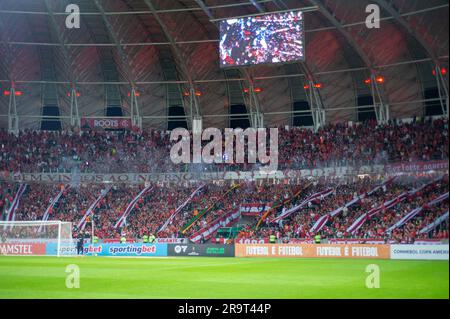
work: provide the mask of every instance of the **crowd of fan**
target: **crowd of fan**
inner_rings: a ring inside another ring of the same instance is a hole
[[[443,159],[448,159],[448,121],[439,119],[431,123],[417,121],[410,123],[378,125],[375,121],[367,121],[364,125],[330,124],[320,129],[317,133],[307,130],[295,128],[288,130],[281,130],[280,137],[280,155],[280,162],[286,166],[292,168],[349,165],[374,164],[383,164],[387,162],[401,162]]]
[[[358,195],[357,190],[363,193],[368,191],[381,181],[365,178],[347,183],[342,183],[338,181],[333,181],[322,179],[303,188],[300,195],[272,212],[270,217],[266,219],[262,226],[257,229],[250,224],[242,230],[238,237],[247,238],[266,238],[271,234],[276,234],[278,238],[306,238],[311,237],[310,227],[323,215],[330,212],[337,208],[342,206],[353,198]],[[334,190],[332,194],[325,198],[319,198],[308,203],[298,214],[294,214],[277,223],[271,222],[271,218],[298,205],[312,195],[330,188]],[[295,192],[284,195],[285,199],[289,199]],[[280,201],[268,203],[270,208]]]
[[[72,222],[76,227],[89,208],[102,193],[104,195],[93,210],[94,214],[89,217],[86,224],[86,231],[91,233],[93,217],[96,236],[103,239],[118,239],[125,234],[127,238],[139,239],[146,235],[153,234],[161,238],[190,237],[200,230],[212,225],[214,221],[246,203],[260,203],[267,207],[280,206],[256,229],[256,224],[261,217],[262,210],[240,233],[238,237],[251,238],[266,238],[271,234],[276,234],[279,239],[288,238],[310,238],[315,235],[311,228],[320,217],[343,206],[357,196],[367,193],[383,182],[379,178],[355,178],[350,180],[334,179],[320,179],[313,182],[305,180],[299,185],[245,182],[239,184],[217,183],[208,183],[198,190],[199,185],[155,185],[142,195],[135,204],[123,227],[115,227],[116,223],[129,204],[144,187],[135,185],[84,185],[64,186],[33,184],[29,185],[20,200],[15,220],[43,220],[45,212],[48,211],[48,220],[59,220]],[[408,176],[398,178],[362,199],[328,220],[319,233],[326,238],[368,238],[387,239],[410,242],[420,238],[448,238],[448,222],[442,224],[431,232],[424,234],[418,233],[421,229],[432,222],[448,210],[448,199],[434,206],[426,206],[429,202],[448,191],[448,176],[435,180],[437,176],[422,178]],[[389,209],[384,209],[365,222],[357,232],[352,234],[347,232],[348,227],[361,215],[402,193],[417,189],[424,185],[428,185],[415,193],[410,193],[405,199]],[[311,195],[327,189],[334,190],[329,196],[319,198],[309,203],[299,211],[276,223],[271,222],[272,218],[302,202]],[[2,204],[4,213],[19,186],[2,183]],[[387,229],[416,207],[424,207],[420,213],[404,225],[388,233]],[[47,210],[52,200],[60,192],[60,198],[52,208]],[[186,205],[166,224],[178,207],[188,201]]]
[[[390,209],[384,209],[363,225],[355,235],[359,237],[376,238],[389,237],[397,241],[412,242],[418,238],[425,238],[428,234],[423,235],[418,233],[421,229],[427,225],[422,223],[415,223],[424,216],[429,225],[435,218],[436,214],[442,213],[442,209],[448,208],[448,200],[446,200],[436,207],[427,206],[429,202],[448,191],[448,180],[434,183],[417,192],[409,194],[405,199]],[[423,208],[416,218],[412,219],[412,223],[394,229],[392,235],[387,232],[390,226],[401,220],[406,214],[419,207]]]
[[[170,133],[148,129],[141,132],[135,131],[107,132],[103,131],[61,132],[51,132],[24,130],[17,136],[0,130],[0,171],[21,172],[57,172],[134,173],[170,172],[192,170],[214,170],[251,169],[250,165],[223,164],[188,166],[184,164],[173,164],[170,160],[170,148],[176,141],[170,141]],[[316,132],[302,128],[279,128],[279,160],[280,168],[290,168],[294,169],[341,165],[381,164],[391,162],[448,159],[448,119],[438,119],[431,122],[415,121],[408,123],[391,123],[384,125],[377,125],[375,121],[351,125],[347,123],[329,124]]]
[[[413,242],[417,239],[432,238],[448,238],[448,221],[442,224],[431,232],[420,234],[420,230],[431,223],[437,218],[448,211],[448,198],[433,207],[426,204],[449,191],[448,176],[444,176],[441,180],[432,183],[429,179],[418,179],[406,181],[402,179],[391,184],[386,185],[347,208],[343,206],[359,195],[365,194],[380,184],[380,180],[366,178],[347,183],[325,181],[316,183],[311,187],[299,198],[282,208],[278,209],[277,214],[298,204],[312,194],[331,187],[335,190],[330,196],[312,201],[298,213],[290,216],[278,222],[270,222],[270,218],[258,230],[252,225],[248,225],[239,233],[238,238],[267,238],[274,233],[278,239],[295,238],[312,238],[317,232],[310,230],[322,216],[336,210],[337,208],[344,207],[342,211],[333,217],[330,217],[319,233],[325,238],[365,238],[391,240],[402,242]],[[374,208],[382,206],[386,201],[393,199],[404,192],[408,192],[428,183],[431,184],[416,193],[411,193],[402,201],[388,209],[384,208],[374,216],[366,221],[356,232],[352,233],[347,231],[356,219]],[[387,230],[412,210],[419,207],[423,208],[421,212],[405,224],[389,233]]]
[[[202,217],[196,220],[193,225],[185,234],[189,236],[207,227],[225,215],[238,209],[241,204],[264,203],[268,206],[288,198],[292,196],[292,192],[299,187],[298,186],[279,184],[275,185],[265,184],[259,184],[251,182],[238,184],[226,187],[215,186],[210,193],[204,195],[209,201],[202,205],[194,205],[194,211],[199,212],[206,209],[206,214]]]
[[[364,194],[379,184],[380,180],[369,178],[351,180],[318,180],[313,183],[303,181],[302,186],[262,183],[244,183],[233,185],[225,183],[208,183],[166,224],[177,208],[184,203],[199,185],[157,185],[138,200],[126,220],[126,226],[119,229],[114,226],[133,198],[143,189],[139,185],[74,185],[70,186],[33,184],[28,185],[18,206],[15,220],[42,220],[48,211],[48,219],[68,221],[78,224],[92,203],[104,192],[104,196],[93,210],[95,232],[101,238],[117,238],[124,234],[138,239],[145,234],[154,234],[160,237],[172,237],[191,236],[244,203],[261,203],[270,207],[286,200],[272,215],[278,214],[293,207],[312,194],[331,188],[334,192],[327,197],[310,203],[297,213],[276,224],[270,223],[269,217],[258,230],[252,225],[241,231],[240,237],[265,237],[275,232],[279,238],[303,238],[312,236],[311,228],[320,217],[342,206],[358,195]],[[249,169],[250,165],[202,165],[198,166],[176,165],[170,161],[170,149],[174,142],[170,140],[170,133],[152,130],[111,132],[98,131],[72,132],[47,132],[25,130],[16,136],[0,130],[0,172],[92,172],[99,173],[140,172],[144,173],[169,172],[197,169]],[[380,125],[370,121],[363,124],[329,124],[316,132],[300,128],[279,128],[279,163],[281,167],[294,169],[341,165],[381,164],[388,162],[422,161],[448,159],[448,119],[438,119],[431,122],[418,121]],[[404,182],[396,182],[380,189],[328,220],[320,232],[326,237],[349,237],[394,238],[401,241],[427,236],[448,238],[448,224],[444,223],[430,234],[419,234],[418,231],[445,211],[447,202],[435,207],[425,207],[420,214],[400,228],[388,234],[386,229],[414,208],[420,207],[448,190],[448,177],[401,201],[391,209],[385,209],[369,220],[354,234],[348,234],[347,229],[359,216],[391,199],[424,183],[423,179]],[[4,219],[18,189],[18,184],[1,182],[0,210]],[[47,211],[51,202],[60,191],[61,196],[54,206]]]

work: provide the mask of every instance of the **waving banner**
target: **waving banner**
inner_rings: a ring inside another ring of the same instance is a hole
[[[207,240],[212,237],[213,234],[221,227],[228,227],[236,220],[240,217],[240,208],[238,208],[233,211],[220,218],[217,219],[204,228],[197,232],[190,237],[191,241],[197,243],[200,241],[202,237],[206,240]]]
[[[372,209],[368,212],[360,216],[346,231],[353,234],[363,225],[365,221],[373,217],[373,216],[386,209],[389,209],[406,199],[409,195],[410,196],[414,195],[426,187],[431,185],[444,177],[442,176],[433,181],[418,188],[405,192],[401,193],[400,195],[393,199],[387,201],[377,207]],[[418,214],[418,211],[415,211],[414,214]]]
[[[43,216],[42,221],[47,221],[49,217],[52,212],[55,205],[57,203],[64,192],[64,190],[68,189],[71,187],[69,186],[66,187],[61,189],[59,193],[52,199]],[[43,226],[41,225],[38,230],[38,232],[42,232],[43,228]]]
[[[290,198],[279,201],[272,206],[272,207],[267,209],[262,215],[256,226],[257,230],[263,222],[273,213],[280,207],[285,205],[291,202],[296,198],[304,191],[309,188],[312,184],[312,182],[310,182],[303,188],[299,190],[291,197]]]
[[[393,230],[402,226],[417,215],[422,211],[423,211],[423,207],[419,207],[412,210],[412,211],[407,214],[401,219],[387,230],[387,232],[391,232]],[[433,200],[426,204],[430,207],[436,205],[445,200],[449,197],[449,193],[448,192],[446,193],[441,195],[437,198]]]
[[[91,205],[86,212],[80,221],[77,226],[78,229],[84,229],[86,225],[87,219],[88,216],[91,215],[91,214],[96,207],[99,202],[104,198],[111,188],[110,186],[106,188],[106,189],[101,191],[101,193]]]
[[[333,217],[341,212],[345,208],[347,208],[351,206],[359,201],[365,197],[365,193],[361,195],[356,197],[349,202],[347,203],[343,206],[331,212],[320,217],[312,227],[310,230],[311,233],[318,232],[319,232],[328,221],[330,217]]]
[[[396,178],[396,176],[388,178],[388,179],[384,182],[380,185],[376,187],[367,193],[368,196],[370,196],[380,189],[386,186],[389,186]]]
[[[388,209],[396,205],[402,201],[407,198],[407,193],[405,192],[392,199],[385,202],[379,206],[372,209],[362,215],[348,228],[347,227],[347,232],[354,234],[364,223],[367,220],[371,218],[375,215],[381,211],[385,209]]]
[[[27,187],[27,185],[23,184],[21,184],[16,194],[8,211],[7,210],[6,221],[14,221],[15,219],[15,214],[17,209],[19,205],[20,199],[25,191]],[[5,224],[4,228],[8,227]],[[13,227],[11,224],[11,228]]]
[[[169,218],[163,225],[158,232],[158,233],[164,230],[170,223],[173,219],[180,211],[184,209],[184,208],[194,197],[205,185],[204,183],[203,185],[199,187],[187,198],[185,202],[180,205]]]
[[[150,186],[147,186],[132,200],[123,213],[115,225],[114,228],[122,227],[123,226],[125,222],[127,217],[133,209],[135,205],[142,195],[143,195],[147,192],[152,190],[154,188]]]
[[[274,222],[278,222],[278,221],[287,217],[293,213],[299,210],[310,203],[311,202],[318,199],[321,200],[330,195],[334,192],[333,189],[327,189],[327,190],[316,193],[312,195],[305,199],[302,203],[297,206],[285,211],[285,212],[276,217],[271,221]]]
[[[343,206],[323,216],[321,216],[313,226],[310,231],[314,233],[315,232],[319,232],[328,221],[330,217],[334,217],[346,208],[347,208],[358,202],[366,197],[371,195],[381,188],[389,185],[393,182],[396,177],[391,177],[380,185],[377,186],[366,194],[365,193],[358,196],[353,199],[349,202],[347,203]]]
[[[203,216],[207,214],[210,211],[221,201],[229,194],[236,189],[240,187],[240,185],[239,184],[235,184],[217,200],[212,203],[213,204],[208,205],[206,209],[205,209],[196,216],[195,216],[183,227],[182,232],[184,234]]]
[[[434,222],[428,225],[419,231],[419,234],[427,233],[434,229],[439,225],[449,218],[449,211],[448,211],[445,213],[434,221]]]

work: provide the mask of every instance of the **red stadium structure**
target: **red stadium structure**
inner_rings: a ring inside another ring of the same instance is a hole
[[[80,11],[80,28],[67,26],[66,1],[27,1],[27,11],[18,0],[0,1],[0,117],[0,209],[2,221],[71,221],[75,237],[81,231],[104,242],[141,242],[145,236],[155,236],[159,242],[224,243],[265,243],[274,235],[278,243],[312,243],[317,234],[330,243],[448,243],[449,141],[448,112],[448,1],[374,1],[381,9],[381,29],[367,27],[366,1],[336,1],[320,0],[236,1],[232,4],[216,0],[159,0],[77,1]],[[278,168],[264,174],[263,164],[248,160],[253,153],[246,147],[244,163],[227,163],[224,159],[243,154],[224,152],[217,163],[173,163],[170,153],[176,143],[170,136],[179,127],[189,131],[185,139],[198,134],[198,129],[215,128],[220,134],[228,129],[278,129]],[[0,229],[0,237],[9,236],[7,227]]]

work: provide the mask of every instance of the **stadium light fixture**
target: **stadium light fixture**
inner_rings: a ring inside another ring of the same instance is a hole
[[[253,90],[254,93],[260,93],[264,91],[264,89],[260,87],[255,87]],[[248,94],[250,91],[250,89],[248,88],[244,88],[243,91],[244,93]]]
[[[379,84],[381,84],[385,83],[385,78],[382,76],[377,76],[376,78],[376,82]]]
[[[317,83],[313,84],[314,88],[320,89],[324,86],[320,83]],[[305,90],[310,89],[310,85],[309,84],[305,84],[303,87]]]
[[[445,68],[439,68],[441,74],[444,76],[447,74],[447,69]],[[432,73],[435,77],[436,75],[436,70],[434,69],[433,68]]]

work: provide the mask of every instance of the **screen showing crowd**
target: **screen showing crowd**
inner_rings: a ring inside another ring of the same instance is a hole
[[[221,66],[224,67],[249,65],[267,63],[283,63],[304,60],[304,39],[303,14],[301,11],[293,12],[235,19],[223,20],[220,24],[220,44]]]

